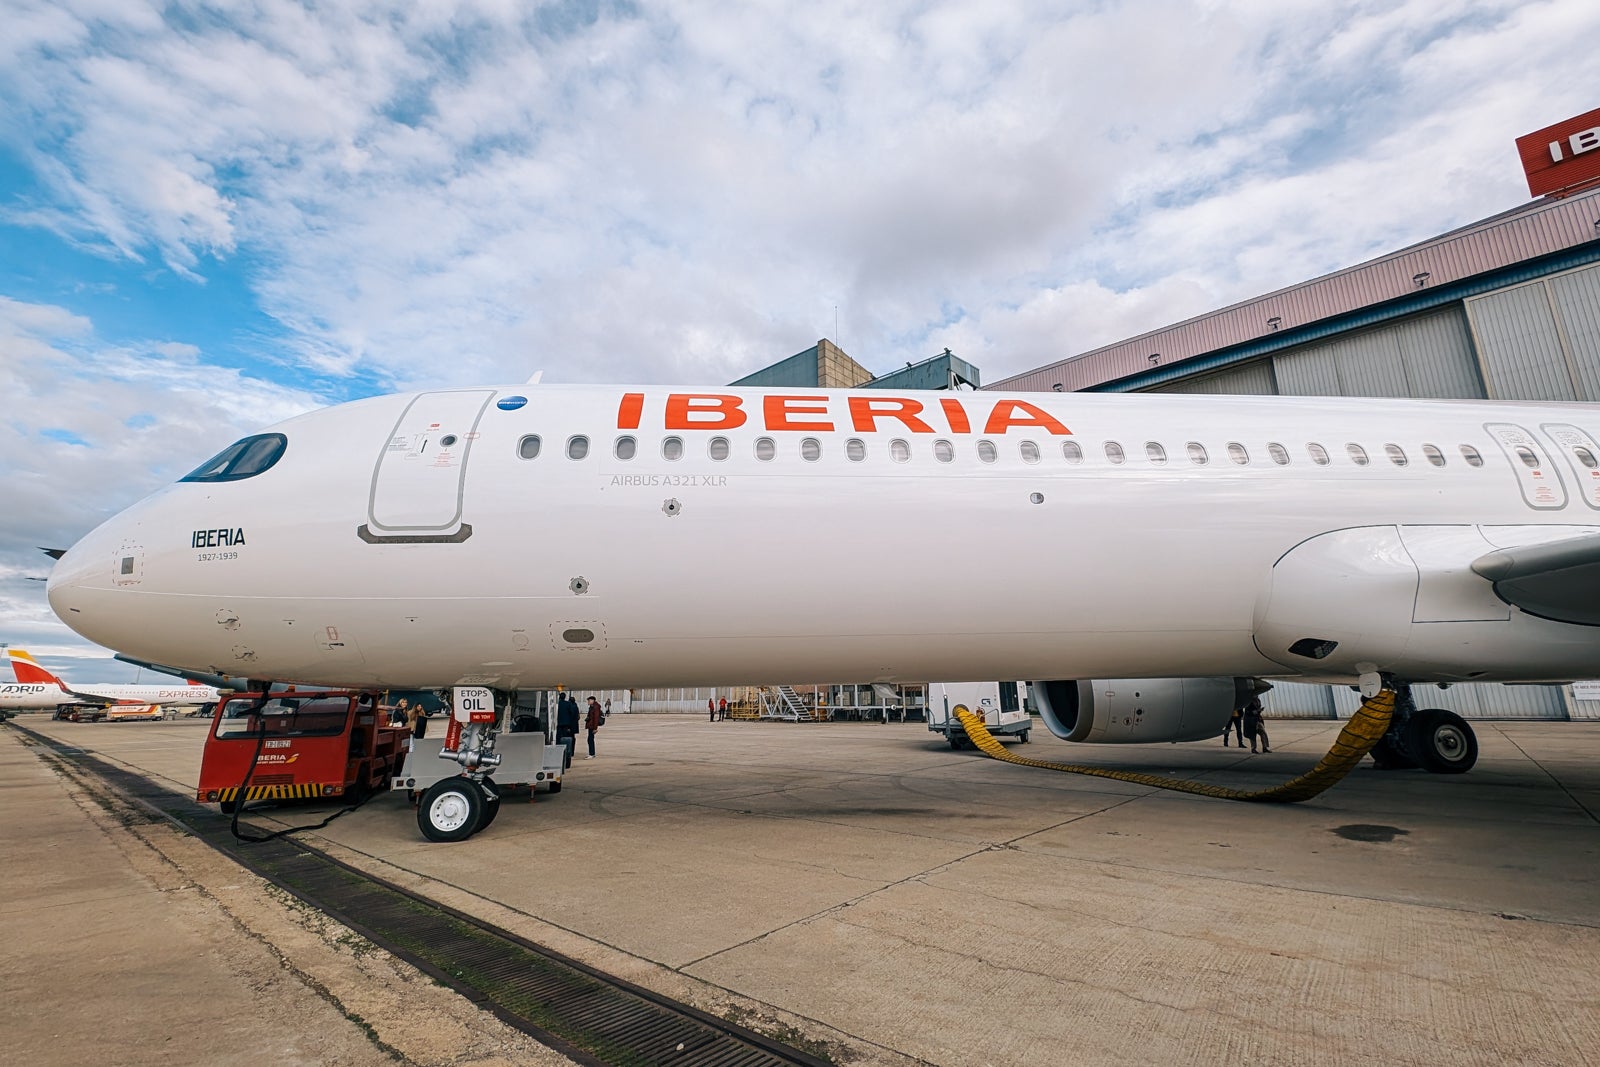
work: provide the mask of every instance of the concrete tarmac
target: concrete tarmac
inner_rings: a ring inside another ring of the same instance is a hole
[[[340,858],[630,980],[773,1033],[789,1030],[826,1046],[839,1062],[1023,1065],[1173,1063],[1600,1064],[1600,726],[1579,723],[1477,722],[1481,761],[1464,777],[1378,771],[1368,762],[1323,797],[1295,806],[1237,804],[1006,764],[949,748],[921,725],[712,723],[689,717],[617,715],[599,732],[599,759],[574,763],[561,795],[507,803],[492,828],[460,845],[423,842],[404,796],[386,795],[309,838]],[[1216,744],[1073,747],[1036,734],[1027,754],[1256,788],[1305,771],[1332,742],[1338,723],[1271,721],[1274,753],[1254,756]],[[204,723],[73,724],[30,719],[29,725],[193,794]],[[320,808],[284,808],[262,823],[318,821]],[[36,861],[70,863],[70,849],[41,849]],[[239,1006],[219,999],[215,1019],[222,1026]],[[22,986],[7,991],[24,1008],[37,996]]]

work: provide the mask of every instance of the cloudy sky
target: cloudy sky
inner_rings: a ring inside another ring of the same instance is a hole
[[[874,372],[951,348],[993,380],[1384,253],[1527,200],[1513,138],[1600,105],[1600,7],[1591,0],[1148,0],[717,4],[410,0],[307,4],[285,0],[0,0],[0,541],[0,638],[79,668],[79,681],[130,677],[53,621],[38,581],[50,564],[34,546],[60,546],[243,433],[304,409],[376,392],[492,381],[723,383],[830,336]]]

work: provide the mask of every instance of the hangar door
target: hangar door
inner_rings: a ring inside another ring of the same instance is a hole
[[[1600,266],[1588,266],[1466,300],[1466,306],[1490,398],[1515,400],[1600,401]]]
[[[1283,395],[1482,399],[1485,395],[1477,369],[1465,316],[1457,305],[1442,309],[1327,341],[1310,344],[1277,355],[1273,361],[1279,389]]]

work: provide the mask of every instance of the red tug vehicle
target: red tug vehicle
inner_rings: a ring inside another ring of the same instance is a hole
[[[196,800],[220,804],[223,812],[231,814],[241,803],[265,799],[302,799],[344,797],[356,802],[386,787],[403,762],[409,730],[390,724],[376,694],[347,691],[290,692],[240,694],[219,702],[204,749]]]

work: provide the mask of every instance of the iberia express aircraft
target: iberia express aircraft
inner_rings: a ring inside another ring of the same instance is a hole
[[[213,703],[219,699],[218,689],[195,682],[168,685],[116,684],[92,684],[70,685],[43,667],[25,650],[13,648],[7,650],[16,683],[0,684],[0,707],[9,710],[56,710],[65,712],[75,708],[102,708],[110,719],[141,718],[159,718],[164,706],[194,706]]]

